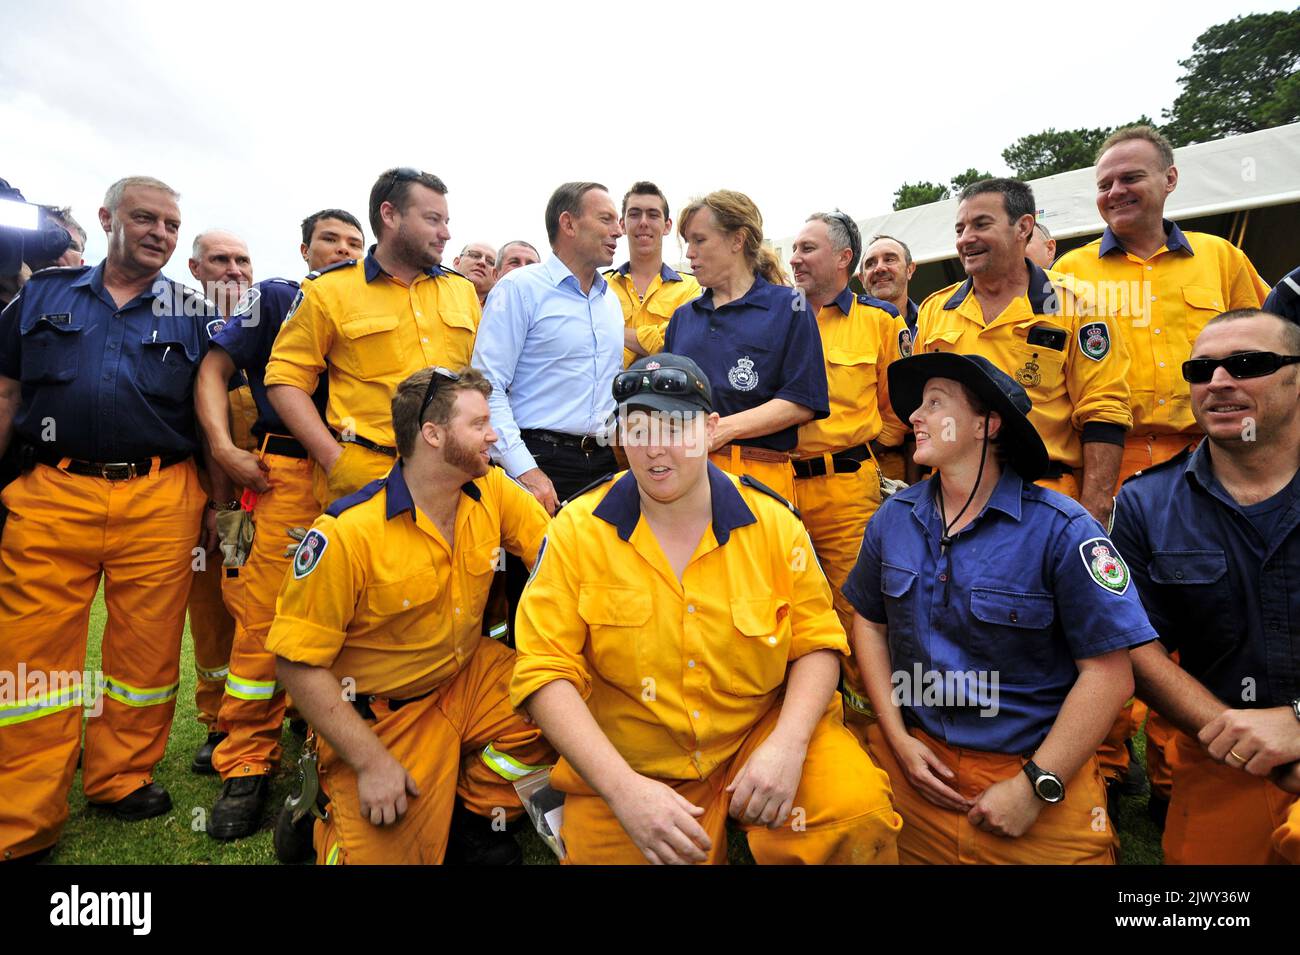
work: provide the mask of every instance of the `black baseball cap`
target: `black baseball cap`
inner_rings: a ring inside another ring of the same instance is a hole
[[[711,389],[707,376],[691,358],[666,352],[662,352],[636,360],[626,370],[615,376],[612,391],[620,411],[642,410],[684,413],[703,412],[707,414],[713,411]]]
[[[1002,420],[997,440],[1009,465],[1026,481],[1032,482],[1042,477],[1048,469],[1049,457],[1042,439],[1028,418],[1032,403],[1022,386],[983,356],[940,352],[927,352],[892,362],[888,369],[891,406],[905,424],[921,404],[925,385],[932,377],[954,380],[970,388],[990,410],[998,412]]]

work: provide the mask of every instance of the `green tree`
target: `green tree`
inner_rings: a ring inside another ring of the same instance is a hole
[[[904,183],[896,190],[893,208],[896,211],[948,199],[950,195],[949,189],[945,185],[924,181],[916,183]]]
[[[1118,127],[1102,127],[1065,130],[1048,129],[1038,133],[1023,136],[1002,152],[1003,159],[1019,179],[1032,180],[1094,165],[1096,151],[1110,134]],[[1154,121],[1144,115],[1127,125],[1154,125]]]
[[[1162,130],[1176,146],[1202,142],[1300,120],[1300,8],[1293,10],[1242,16],[1209,28],[1195,40],[1191,57],[1178,63],[1187,72],[1178,79],[1182,90],[1171,108],[1163,113],[1168,122]]]
[[[965,172],[960,173],[952,178],[950,182],[952,195],[958,195],[967,186],[973,183],[994,177],[991,173],[979,171],[973,167],[969,167]]]

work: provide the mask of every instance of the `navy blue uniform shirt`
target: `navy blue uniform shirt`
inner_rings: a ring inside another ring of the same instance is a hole
[[[272,278],[256,283],[241,299],[232,316],[213,337],[212,343],[229,354],[237,367],[247,376],[258,412],[258,417],[251,430],[259,439],[269,433],[290,436],[290,432],[268,400],[264,378],[266,366],[277,334],[289,314],[299,290],[299,283],[281,278]],[[327,376],[322,375],[311,398],[323,420],[328,396]]]
[[[1283,706],[1300,694],[1300,471],[1274,498],[1246,508],[1236,503],[1214,476],[1206,440],[1196,450],[1130,478],[1121,489],[1115,510],[1114,539],[1130,563],[1135,583],[1163,645],[1180,653],[1181,666],[1226,704],[1235,708]]]
[[[1300,267],[1287,275],[1273,288],[1263,304],[1263,310],[1278,315],[1300,325]]]
[[[771,284],[756,273],[754,284],[742,297],[715,309],[711,289],[706,289],[701,296],[676,309],[666,329],[664,351],[692,358],[706,374],[711,385],[714,410],[724,417],[762,405],[773,398],[782,398],[813,410],[815,420],[830,416],[829,400],[820,333],[811,309],[798,307],[804,300],[795,289]],[[791,451],[797,446],[798,428],[797,424],[765,436],[740,439],[735,443],[781,451]]]
[[[150,289],[119,309],[103,286],[103,265],[38,271],[0,316],[0,375],[21,381],[21,404],[15,420],[15,433],[44,452],[96,463],[138,461],[152,456],[196,452],[197,438],[193,401],[193,384],[199,363],[221,321],[213,305],[196,292],[159,274]]]
[[[1003,473],[988,503],[974,521],[954,536],[946,554],[941,554],[942,527],[935,498],[939,481],[922,481],[890,497],[870,520],[858,559],[842,591],[863,618],[886,625],[895,697],[906,723],[954,746],[1003,754],[1031,754],[1047,735],[1078,675],[1075,661],[1142,644],[1156,637],[1115,547],[1092,516],[1073,499],[1029,483],[1009,469]],[[936,699],[927,693],[939,679],[941,686],[975,688],[961,699],[955,691]]]

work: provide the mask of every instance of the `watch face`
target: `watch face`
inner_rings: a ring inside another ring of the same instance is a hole
[[[1064,792],[1063,788],[1059,781],[1050,775],[1042,775],[1036,782],[1036,789],[1041,798],[1048,802],[1056,802],[1062,800]]]

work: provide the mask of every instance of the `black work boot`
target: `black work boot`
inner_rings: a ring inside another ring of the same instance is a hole
[[[124,821],[138,821],[165,814],[173,809],[169,793],[158,783],[149,783],[142,786],[127,796],[113,802],[91,802],[92,806],[109,811],[117,818]]]
[[[224,732],[209,732],[204,743],[200,745],[194,756],[190,769],[195,773],[212,775],[216,773],[212,765],[213,752],[219,743],[226,738],[228,734]]]
[[[269,789],[268,777],[263,775],[232,777],[226,780],[209,816],[207,827],[208,834],[216,840],[229,840],[241,838],[254,834],[259,828]]]
[[[307,863],[315,859],[315,849],[313,844],[315,816],[308,811],[297,823],[293,821],[293,811],[287,807],[282,807],[277,817],[273,835],[273,845],[278,862],[286,865]]]
[[[448,842],[443,864],[450,865],[521,865],[523,861],[522,852],[511,831],[517,826],[511,826],[507,829],[494,829],[493,819],[474,814],[457,801],[450,824]]]

